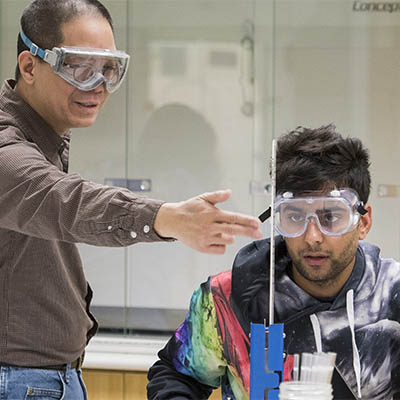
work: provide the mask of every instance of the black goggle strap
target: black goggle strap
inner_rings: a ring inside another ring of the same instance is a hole
[[[271,216],[271,207],[268,208],[268,209],[258,216],[259,220],[263,223]],[[359,202],[356,209],[357,209],[357,212],[362,216],[368,213],[368,212],[364,207],[364,206],[363,202]]]
[[[357,205],[357,209],[358,213],[362,216],[368,213],[368,212],[364,207],[364,203],[360,201]]]
[[[270,207],[265,211],[258,217],[259,219],[262,223],[266,221],[269,217],[270,219],[271,213],[271,207]]]

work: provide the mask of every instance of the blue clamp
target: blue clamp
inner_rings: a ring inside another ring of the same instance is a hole
[[[266,329],[263,324],[255,324],[251,323],[250,352],[250,400],[260,400],[264,399],[264,391],[267,389],[273,389],[268,391],[268,400],[279,400],[279,384],[283,378],[284,338],[284,324],[271,324],[268,328],[268,357],[267,366],[269,373],[265,368],[265,360],[266,354],[265,349],[266,339],[265,341]]]

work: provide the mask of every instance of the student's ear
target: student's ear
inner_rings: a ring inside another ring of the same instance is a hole
[[[359,240],[363,240],[367,235],[371,228],[372,222],[372,210],[371,206],[368,204],[363,207],[367,210],[366,214],[361,216],[358,227],[359,231]]]
[[[35,76],[35,69],[39,61],[36,56],[33,56],[28,50],[21,52],[18,57],[18,62],[21,75],[21,76],[25,83],[29,85],[33,84]]]

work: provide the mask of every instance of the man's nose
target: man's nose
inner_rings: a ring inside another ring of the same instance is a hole
[[[93,89],[94,93],[101,93],[105,91],[106,91],[106,82],[102,82],[102,83],[97,86],[97,87]]]
[[[317,243],[321,243],[323,240],[323,234],[320,230],[317,222],[315,218],[316,217],[309,217],[305,233],[304,232],[306,242],[311,245]]]

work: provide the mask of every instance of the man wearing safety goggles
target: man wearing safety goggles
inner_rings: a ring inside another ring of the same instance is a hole
[[[51,66],[55,73],[66,81],[80,90],[85,91],[92,91],[104,83],[106,90],[110,93],[115,92],[120,86],[126,74],[129,63],[129,55],[121,51],[114,51],[107,49],[100,49],[80,47],[55,47],[51,50],[45,50],[39,47],[29,39],[21,28],[20,35],[23,42],[28,48],[32,55],[38,56]]]
[[[292,192],[286,191],[278,194],[275,204],[275,230],[290,244],[288,250],[294,264],[293,275],[311,294],[323,297],[335,295],[350,275],[354,264],[354,254],[359,240],[364,239],[369,230],[371,219],[370,205],[365,208],[363,202],[359,200],[357,192],[349,188],[339,188],[330,190],[304,191],[296,195]],[[326,243],[326,249],[319,244],[323,242]]]
[[[176,239],[201,252],[222,254],[237,234],[260,239],[259,223],[255,218],[221,210],[215,205],[228,199],[231,194],[229,190],[207,193],[182,202],[170,203],[140,197],[127,190],[86,181],[79,174],[68,174],[68,161],[70,129],[92,126],[110,94],[118,89],[127,73],[129,57],[126,53],[116,50],[111,15],[98,0],[34,0],[24,9],[18,39],[18,60],[15,79],[6,80],[0,92],[0,244],[3,251],[0,257],[0,399],[51,398],[69,400],[86,400],[86,392],[80,375],[85,346],[97,330],[97,323],[89,310],[92,292],[86,280],[76,243],[84,243],[99,246],[120,247],[142,242],[171,241]]]
[[[332,381],[334,400],[366,399],[371,400],[400,399],[400,263],[392,259],[381,258],[379,248],[363,241],[371,228],[371,206],[367,203],[370,190],[369,155],[358,138],[342,138],[331,124],[317,129],[298,128],[278,139],[276,159],[276,198],[274,202],[274,224],[278,234],[275,238],[275,285],[274,322],[284,324],[284,381],[293,380],[294,354],[321,352],[335,352],[337,356]],[[264,239],[246,246],[237,254],[232,269],[210,277],[192,296],[190,311],[185,320],[159,355],[160,359],[149,370],[148,399],[173,398],[176,393],[185,398],[207,398],[214,388],[221,386],[223,398],[248,399],[250,386],[250,323],[264,323],[269,320],[269,283],[270,239]],[[271,214],[270,208],[259,218],[265,221]]]

